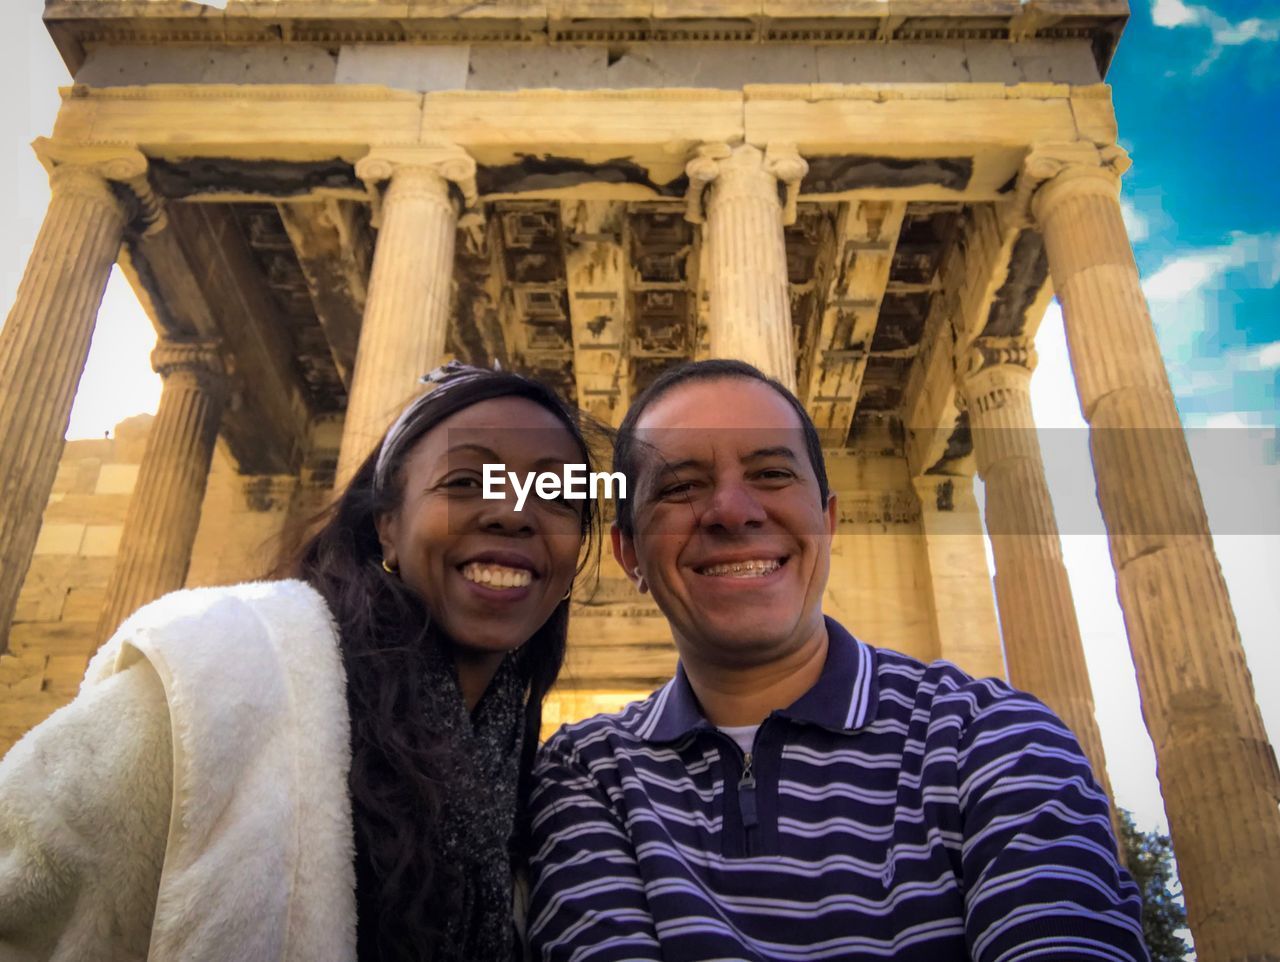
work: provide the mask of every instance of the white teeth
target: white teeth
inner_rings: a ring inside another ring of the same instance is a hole
[[[702,569],[701,573],[706,576],[744,578],[761,577],[781,567],[781,562],[775,559],[768,560],[752,560],[741,562],[710,566]]]
[[[464,578],[475,583],[482,584],[490,587],[504,589],[528,586],[532,580],[532,573],[526,569],[512,568],[495,564],[468,563],[462,567],[461,572]]]

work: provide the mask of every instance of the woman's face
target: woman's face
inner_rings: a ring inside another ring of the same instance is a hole
[[[397,510],[378,519],[377,527],[386,562],[399,570],[399,577],[423,599],[433,619],[464,655],[501,654],[522,645],[548,618],[571,586],[579,555],[585,500],[540,499],[532,489],[519,512],[510,482],[499,488],[503,499],[483,499],[484,464],[502,464],[523,479],[530,472],[563,474],[564,465],[584,461],[571,432],[549,411],[525,398],[509,397],[481,401],[446,418],[419,440],[401,467],[402,495]]]

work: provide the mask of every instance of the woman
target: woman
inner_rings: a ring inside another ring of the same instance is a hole
[[[0,959],[305,960],[436,959],[505,960],[518,951],[512,925],[512,860],[522,834],[516,824],[540,725],[541,704],[563,661],[570,591],[585,541],[598,530],[593,502],[531,498],[518,513],[513,501],[482,498],[484,463],[499,462],[520,473],[592,461],[579,419],[544,386],[520,376],[451,366],[431,376],[438,387],[410,404],[353,478],[323,527],[301,549],[288,580],[175,593],[136,612],[94,658],[77,699],[27,735],[0,764]]]

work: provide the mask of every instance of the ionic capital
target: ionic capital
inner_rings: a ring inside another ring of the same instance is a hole
[[[227,390],[229,378],[226,365],[221,354],[219,342],[211,339],[196,339],[188,340],[166,339],[158,343],[151,356],[152,367],[167,382],[172,375],[184,375],[194,380],[200,389],[206,393],[220,397]]]
[[[729,181],[739,174],[744,179],[763,174],[784,185],[786,191],[781,222],[786,226],[795,222],[800,183],[808,171],[808,164],[792,144],[769,144],[764,151],[750,144],[733,147],[723,143],[700,144],[685,168],[690,183],[686,195],[686,219],[693,223],[703,223],[706,217],[705,198],[707,187],[715,180]]]
[[[1132,166],[1127,152],[1117,145],[1099,147],[1087,141],[1048,143],[1035,146],[1024,160],[1018,188],[1019,208],[1039,222],[1065,197],[1081,191],[1106,194],[1118,198],[1121,176]]]
[[[989,336],[976,338],[959,357],[957,365],[958,390],[956,399],[959,410],[969,410],[976,407],[980,413],[991,404],[994,396],[1015,392],[1019,394],[1029,393],[1029,381],[1037,362],[1037,354],[1030,338],[1018,336],[1010,337]]]
[[[149,158],[135,147],[120,145],[87,145],[67,144],[40,137],[33,145],[38,157],[49,171],[51,189],[54,196],[79,195],[95,201],[120,205],[141,233],[149,235],[163,229],[166,223],[163,204],[152,188],[148,176]],[[126,189],[124,198],[112,185],[117,183]]]
[[[403,179],[405,182],[418,181],[428,190],[440,182],[455,185],[462,194],[465,209],[470,209],[478,206],[477,167],[474,159],[462,148],[451,144],[435,145],[414,145],[376,148],[356,163],[356,174],[377,197],[382,184]]]

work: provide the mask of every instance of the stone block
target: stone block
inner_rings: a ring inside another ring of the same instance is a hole
[[[348,44],[340,49],[335,68],[335,81],[340,84],[380,84],[397,89],[423,91],[459,90],[467,88],[471,47],[467,45],[440,45],[432,44],[407,46],[372,44]]]
[[[66,594],[61,613],[61,620],[65,622],[90,622],[96,625],[105,601],[105,587],[73,587]]]
[[[291,43],[288,47],[274,45],[164,47],[123,45],[94,47],[76,75],[75,83],[103,87],[166,83],[204,84],[325,84],[333,82],[337,57],[324,48]]]
[[[93,626],[80,622],[60,622],[51,624],[15,624],[10,631],[10,650],[15,655],[40,655],[50,657],[61,655],[76,655],[88,658],[98,646],[94,636]]]
[[[48,555],[75,555],[79,553],[86,528],[85,524],[69,523],[49,523],[42,525],[34,551],[35,556]]]
[[[99,495],[75,493],[69,493],[58,497],[57,501],[52,500],[45,513],[45,522],[50,523],[77,523],[86,525],[93,524],[123,523],[127,512],[130,495]]]
[[[99,495],[122,494],[130,494],[135,488],[141,464],[104,464],[99,471],[94,493]]]
[[[27,652],[19,654],[0,654],[0,691],[5,692],[6,698],[22,694],[28,694],[40,691],[42,687],[47,657],[41,652]]]
[[[24,582],[19,596],[14,616],[14,622],[53,622],[61,619],[65,605],[66,587],[57,581],[51,582],[29,576]]]
[[[85,527],[83,539],[79,553],[86,557],[112,557],[117,553],[124,525],[89,525]]]
[[[49,694],[69,699],[74,697],[78,691],[88,665],[89,657],[80,655],[60,655],[49,657],[45,668],[43,690]]]

